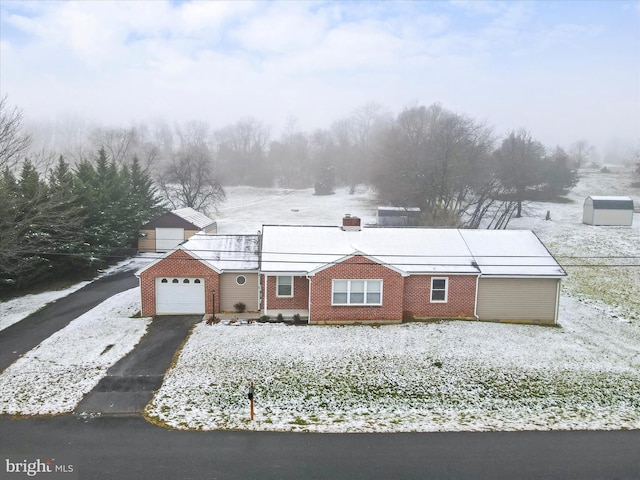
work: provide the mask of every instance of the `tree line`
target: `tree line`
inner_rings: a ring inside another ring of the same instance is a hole
[[[18,287],[65,272],[89,271],[106,262],[112,256],[135,246],[138,226],[166,209],[188,206],[212,215],[225,197],[224,186],[240,185],[289,188],[314,188],[314,194],[328,195],[337,187],[348,187],[353,194],[358,184],[374,188],[380,204],[420,209],[422,225],[504,229],[512,215],[520,215],[523,200],[554,196],[577,183],[577,166],[588,161],[591,147],[585,142],[578,142],[569,154],[559,147],[549,152],[525,130],[513,130],[499,142],[491,128],[466,116],[448,110],[438,105],[408,107],[395,116],[379,104],[369,103],[327,128],[304,133],[293,116],[279,139],[272,139],[268,126],[250,117],[214,131],[203,121],[171,126],[161,123],[124,128],[72,129],[61,144],[50,145],[49,150],[34,151],[32,134],[25,132],[20,108],[9,106],[6,96],[0,100],[0,199],[5,206],[0,224],[0,281],[4,287]]]
[[[136,156],[132,158],[130,164],[120,166],[108,157],[105,148],[99,149],[93,157],[84,159],[72,167],[61,154],[51,167],[42,173],[33,162],[38,158],[26,156],[31,137],[20,129],[21,112],[0,106],[0,165],[2,172],[0,178],[0,203],[2,207],[0,218],[0,294],[15,291],[57,279],[90,275],[110,262],[114,256],[130,255],[136,243],[138,227],[164,210],[163,202],[150,176],[141,166]]]

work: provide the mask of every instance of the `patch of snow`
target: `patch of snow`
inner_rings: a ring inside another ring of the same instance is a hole
[[[129,318],[139,310],[140,291],[137,287],[115,295],[70,323],[12,364],[0,376],[0,414],[42,415],[71,412],[87,392],[91,391],[112,365],[134,348],[145,333],[150,318]]]
[[[91,282],[81,282],[63,290],[46,292],[38,294],[30,294],[3,302],[0,302],[0,331],[22,320],[28,316],[34,313],[46,305],[66,296],[80,289]]]
[[[91,281],[84,281],[73,285],[65,289],[35,294],[30,294],[3,302],[0,302],[0,331],[20,321],[39,310],[45,306],[67,296],[89,284]],[[141,255],[127,259],[99,272],[96,278],[101,278],[113,274],[130,270],[134,271],[146,265],[156,258],[154,255],[142,254]]]

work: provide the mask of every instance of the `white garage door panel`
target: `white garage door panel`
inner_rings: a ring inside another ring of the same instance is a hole
[[[169,251],[173,249],[177,246],[184,241],[184,228],[156,228],[156,250],[160,252]]]
[[[167,282],[163,282],[161,277],[156,280],[156,314],[205,314],[205,298],[204,279],[188,278],[166,278]]]

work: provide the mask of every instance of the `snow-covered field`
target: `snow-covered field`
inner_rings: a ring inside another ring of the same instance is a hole
[[[198,325],[145,413],[149,418],[175,428],[319,431],[324,432],[640,428],[640,214],[635,214],[633,229],[582,226],[582,202],[587,195],[630,195],[640,205],[640,190],[627,188],[629,175],[587,172],[568,197],[573,203],[532,203],[526,206],[526,217],[513,220],[509,228],[532,228],[563,264],[587,265],[617,262],[636,267],[567,267],[569,276],[564,282],[558,328],[456,321],[379,327],[361,326],[292,326],[261,324]],[[0,413],[61,413],[71,409],[116,360],[130,350],[144,333],[147,320],[126,318],[138,309],[137,294],[130,291],[78,319],[15,363],[0,376]],[[275,190],[235,187],[227,190],[228,198],[217,218],[220,233],[255,233],[264,224],[338,224],[344,213],[359,215],[366,224],[375,221],[375,205],[366,189],[351,195],[341,188],[333,197],[315,197],[310,190]],[[256,383],[256,421],[250,422],[246,394],[250,380]],[[0,319],[8,310],[0,303]],[[552,220],[543,220],[548,209]]]
[[[315,196],[313,188],[300,190],[284,189],[268,189],[249,187],[227,187],[227,200],[219,209],[217,219],[218,233],[233,234],[253,234],[262,229],[262,225],[338,225],[345,214],[355,215],[362,219],[363,224],[376,222],[376,205],[373,199],[373,192],[366,188],[360,186],[353,195],[348,194],[348,188],[339,188],[334,195],[324,196]]]

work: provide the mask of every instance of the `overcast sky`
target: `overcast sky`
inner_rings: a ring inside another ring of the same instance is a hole
[[[522,127],[547,146],[564,145],[586,138],[602,152],[614,138],[632,146],[640,137],[640,4],[636,1],[571,1],[483,2],[479,1],[341,2],[98,1],[1,1],[0,90],[32,120],[55,120],[72,115],[113,126],[128,126],[133,122],[160,119],[170,121],[204,120],[217,129],[250,115],[271,127],[272,135],[278,137],[289,117],[295,116],[302,131],[324,128],[370,101],[382,104],[396,114],[407,105],[440,103],[443,107],[488,123],[500,134]]]

